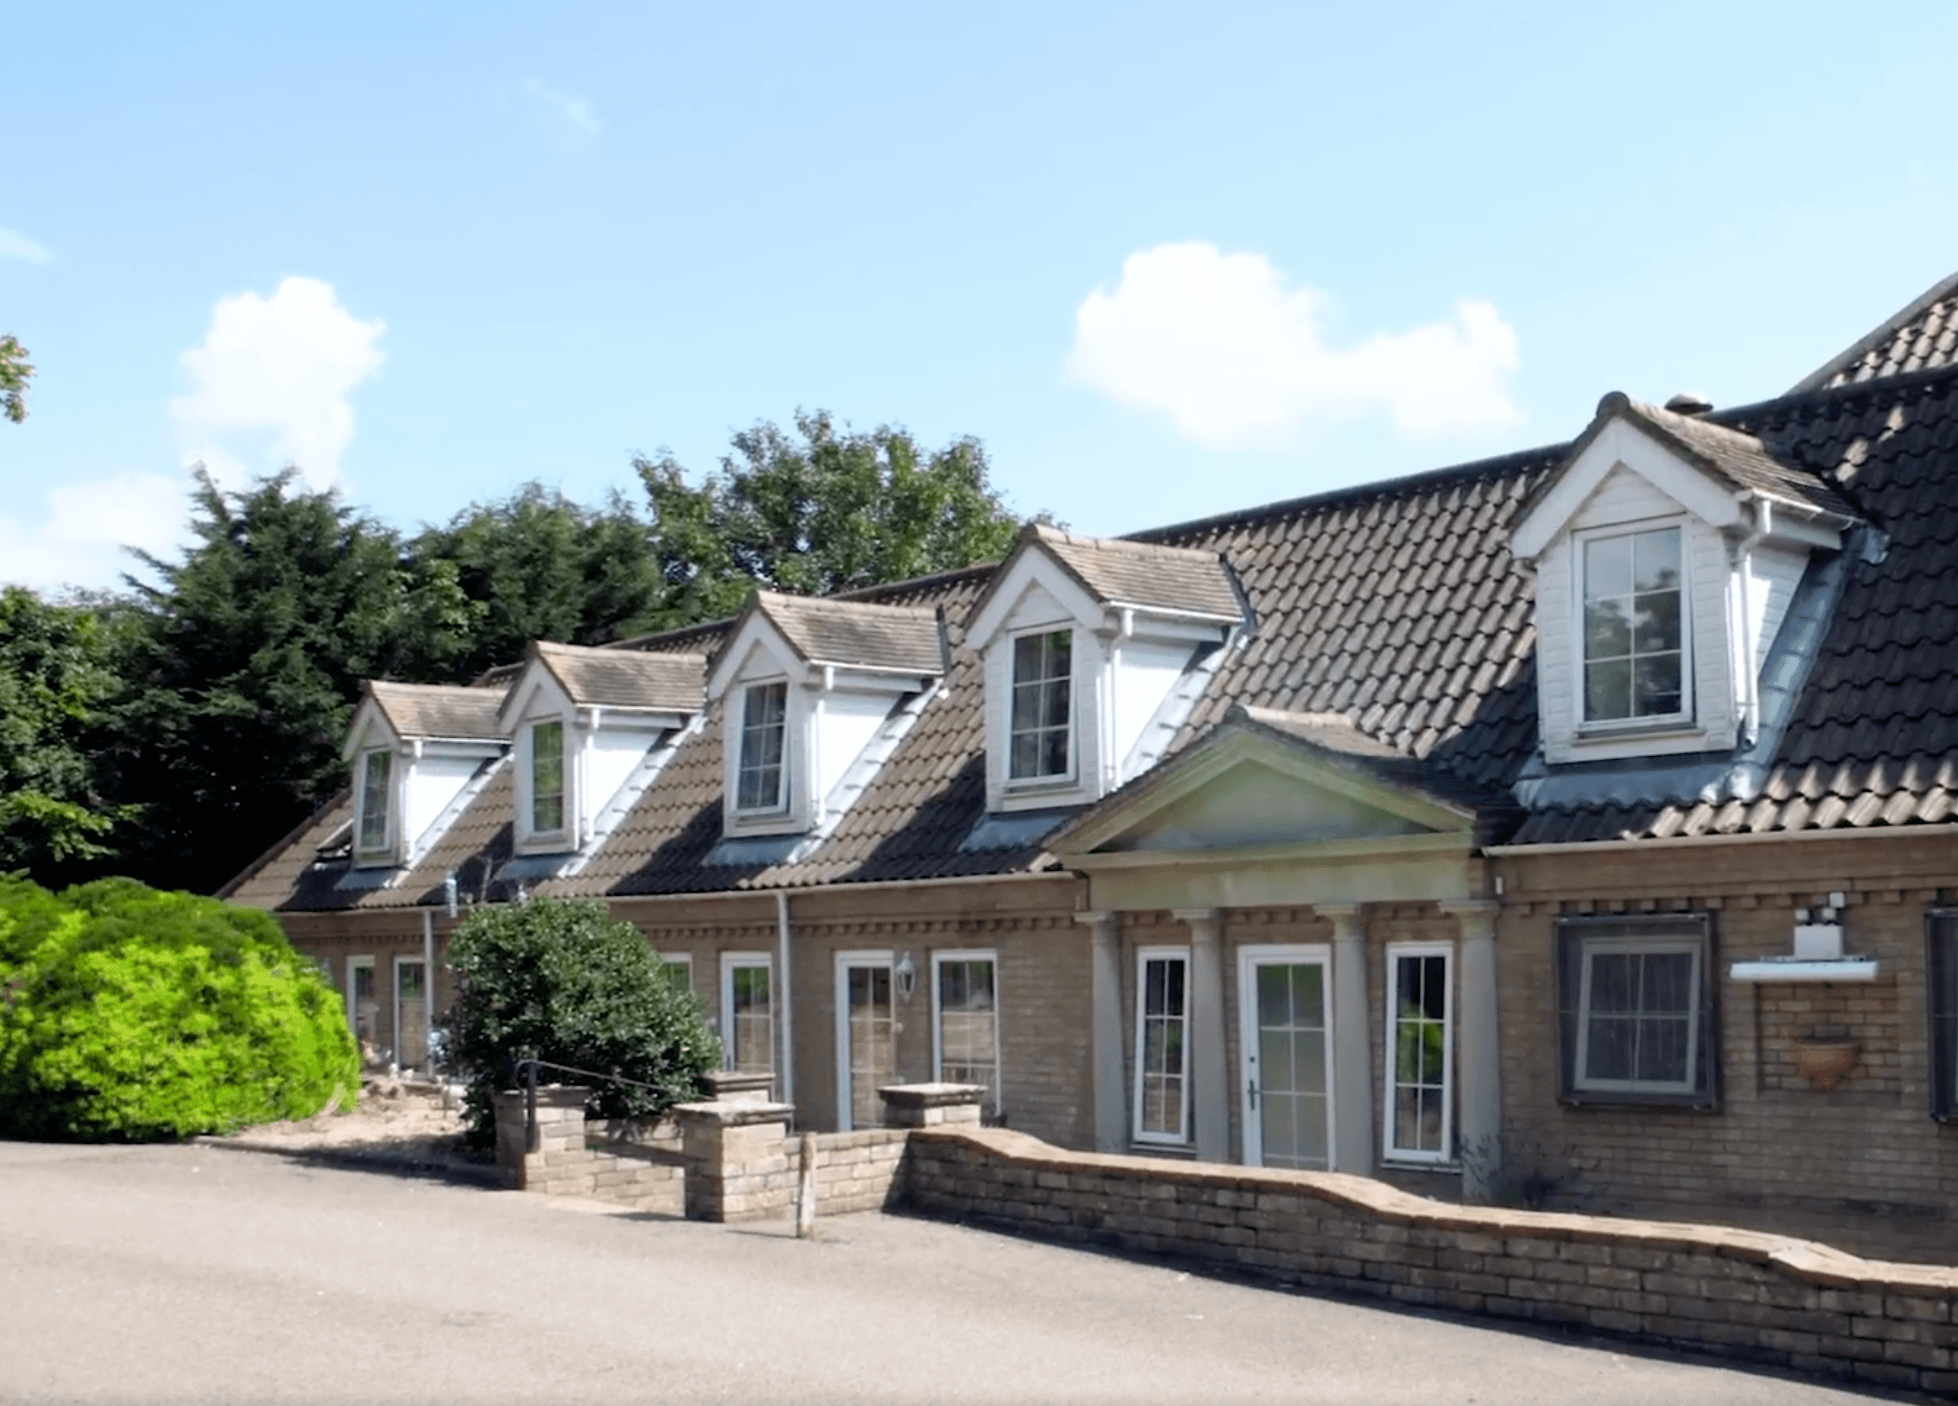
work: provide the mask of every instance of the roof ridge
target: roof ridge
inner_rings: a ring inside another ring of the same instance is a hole
[[[1709,422],[1757,416],[1786,407],[1798,409],[1832,400],[1851,399],[1859,395],[1901,394],[1944,379],[1958,378],[1958,361],[1949,364],[1860,381],[1789,392],[1755,401],[1709,411],[1702,418]]]
[[[1884,341],[1894,337],[1904,326],[1918,317],[1934,304],[1958,293],[1958,272],[1954,272],[1914,298],[1898,311],[1790,388],[1791,395],[1827,388],[1827,382],[1835,376],[1843,374]],[[1871,377],[1870,380],[1886,380],[1892,377]],[[1847,384],[1868,384],[1864,381]]]
[[[1120,540],[1142,542],[1249,524],[1260,520],[1318,510],[1347,501],[1364,501],[1426,490],[1454,480],[1490,478],[1566,452],[1573,441],[1566,440],[1492,457],[1334,489],[1124,534]]]

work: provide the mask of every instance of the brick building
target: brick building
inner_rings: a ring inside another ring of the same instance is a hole
[[[768,1071],[807,1127],[842,1129],[874,1119],[878,1084],[941,1077],[988,1085],[990,1117],[1063,1146],[1368,1173],[1428,1194],[1783,1228],[1875,1254],[1945,1257],[1958,1248],[1958,1131],[1958,779],[1958,279],[1923,296],[1780,399],[1729,409],[1608,396],[1571,443],[1106,541],[1031,527],[1005,562],[819,601],[759,593],[737,619],[595,650],[545,644],[472,690],[372,684],[349,733],[353,787],[234,882],[227,896],[272,910],[344,988],[364,1038],[405,1065],[422,1060],[451,907],[547,894],[601,897],[687,972],[737,1066]]]

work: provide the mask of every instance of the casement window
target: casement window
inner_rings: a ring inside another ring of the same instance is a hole
[[[1563,1097],[1572,1102],[1673,1102],[1709,1108],[1715,1100],[1716,1033],[1709,928],[1704,915],[1657,918],[1612,918],[1568,920],[1559,925]]]
[[[1142,948],[1138,953],[1134,1113],[1134,1136],[1137,1142],[1186,1143],[1190,1138],[1190,1083],[1188,1027],[1188,951],[1184,948]]]
[[[936,953],[933,959],[934,1078],[943,1082],[984,1086],[988,1091],[983,1107],[995,1115],[1001,1108],[996,955],[989,951],[953,951]]]
[[[533,835],[555,835],[565,831],[565,805],[566,797],[564,743],[564,727],[561,720],[553,720],[534,722],[530,727],[531,829]]]
[[[1452,948],[1446,944],[1391,944],[1386,950],[1386,1025],[1389,1055],[1386,1100],[1385,1158],[1394,1161],[1446,1162],[1452,1155],[1453,1060],[1452,1041]]]
[[[1059,629],[1021,635],[1013,640],[1008,776],[1011,781],[1060,780],[1073,775],[1072,738],[1072,630]]]
[[[788,805],[786,784],[787,682],[779,681],[748,686],[743,692],[742,719],[737,777],[737,811],[779,811]]]
[[[765,954],[730,953],[722,957],[722,1035],[726,1068],[747,1073],[772,1073],[774,1069],[772,981],[770,958]]]
[[[1683,717],[1688,713],[1687,660],[1683,629],[1684,586],[1680,527],[1673,526],[1644,531],[1588,537],[1581,542],[1583,671],[1583,718],[1586,723],[1631,722]]]
[[[1931,1113],[1941,1121],[1958,1121],[1958,912],[1938,912],[1927,915]]]
[[[384,854],[390,847],[392,824],[392,751],[385,749],[374,749],[361,753],[361,783],[357,849],[362,854]]]

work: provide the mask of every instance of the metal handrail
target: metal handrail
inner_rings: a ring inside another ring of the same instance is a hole
[[[628,1078],[617,1073],[602,1073],[535,1057],[527,1057],[515,1061],[514,1074],[524,1083],[525,1099],[526,1151],[535,1153],[541,1147],[536,1116],[536,1097],[539,1070],[543,1068],[606,1081],[611,1084],[642,1088],[658,1093],[673,1093],[673,1086]]]

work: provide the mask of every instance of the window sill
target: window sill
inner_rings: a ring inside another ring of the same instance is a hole
[[[1379,1167],[1398,1172],[1448,1174],[1460,1174],[1464,1168],[1459,1160],[1434,1161],[1416,1159],[1394,1154],[1386,1154],[1380,1159]]]
[[[1584,1092],[1561,1094],[1558,1101],[1562,1107],[1573,1109],[1599,1108],[1670,1109],[1684,1112],[1717,1113],[1721,1111],[1718,1100],[1708,1094],[1685,1094]]]
[[[1196,1150],[1193,1143],[1173,1143],[1137,1141],[1132,1139],[1129,1150],[1129,1155],[1148,1156],[1179,1160],[1196,1160]]]
[[[1656,720],[1641,720],[1585,723],[1579,726],[1573,740],[1578,744],[1628,738],[1691,736],[1705,732],[1695,719],[1674,717]]]

